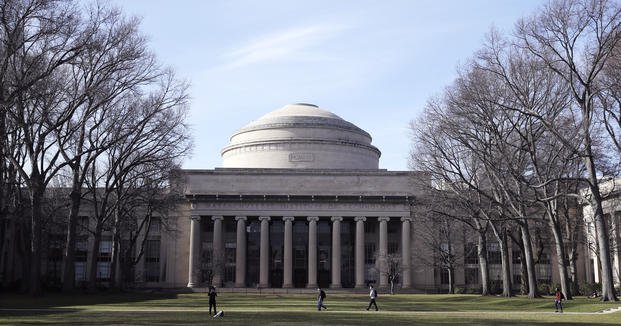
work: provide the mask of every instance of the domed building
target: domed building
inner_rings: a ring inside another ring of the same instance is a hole
[[[289,105],[269,113],[254,121],[234,133],[228,146],[222,150],[223,166],[231,168],[273,168],[338,169],[358,170],[365,169],[378,169],[380,151],[371,144],[371,137],[368,133],[349,122],[332,113],[311,104],[298,103]]]
[[[248,288],[312,288],[321,287],[344,288],[364,287],[371,281],[382,287],[388,285],[386,254],[400,255],[404,267],[401,276],[401,288],[410,288],[415,277],[412,272],[412,208],[417,192],[412,186],[413,178],[422,178],[418,173],[379,169],[378,164],[381,153],[373,144],[369,133],[333,113],[311,104],[297,103],[270,112],[236,131],[230,138],[230,142],[222,151],[223,167],[210,170],[182,170],[180,180],[186,201],[178,212],[178,236],[175,240],[174,256],[168,282],[189,287],[200,287],[211,284],[227,287]]]

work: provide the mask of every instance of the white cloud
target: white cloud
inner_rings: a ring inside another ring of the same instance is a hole
[[[330,57],[325,53],[322,53],[318,50],[313,51],[313,47],[320,45],[340,34],[346,27],[342,25],[336,24],[325,23],[301,27],[297,27],[264,36],[250,42],[224,55],[224,57],[231,61],[225,66],[228,68],[237,68],[243,66],[264,62],[277,60],[281,61],[285,60],[290,61],[306,61],[325,60]]]

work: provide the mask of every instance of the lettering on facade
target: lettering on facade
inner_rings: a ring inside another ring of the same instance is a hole
[[[307,153],[300,152],[296,153],[290,153],[289,156],[289,161],[292,162],[313,162],[314,160],[314,154],[312,153]]]
[[[323,210],[327,209],[334,210],[369,210],[373,211],[386,210],[406,210],[409,208],[401,204],[366,203],[268,203],[254,203],[250,202],[246,203],[216,202],[201,202],[201,208],[206,209],[240,209],[263,210],[275,209],[280,210]]]

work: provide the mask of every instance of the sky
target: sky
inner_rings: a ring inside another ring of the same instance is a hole
[[[456,77],[458,65],[466,63],[483,42],[491,27],[510,33],[517,19],[536,13],[546,0],[391,0],[379,1],[353,0],[274,1],[203,0],[109,0],[127,15],[141,17],[140,31],[149,39],[149,46],[161,63],[174,69],[178,77],[188,82],[191,101],[189,122],[194,140],[193,154],[182,164],[185,169],[211,169],[222,166],[220,152],[235,131],[267,113],[291,103],[311,103],[331,112],[369,132],[373,138],[372,144],[382,151],[379,168],[400,171],[408,169],[408,155],[411,144],[409,122],[417,118],[430,98],[441,93]]]

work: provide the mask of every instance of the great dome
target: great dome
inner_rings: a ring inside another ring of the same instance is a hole
[[[349,169],[353,170],[370,169],[378,169],[379,158],[381,154],[379,150],[371,144],[371,137],[368,133],[349,122],[330,112],[311,104],[298,103],[287,105],[280,109],[271,112],[250,123],[237,131],[231,136],[229,145],[222,150],[223,166],[227,168],[291,168],[314,169]]]

